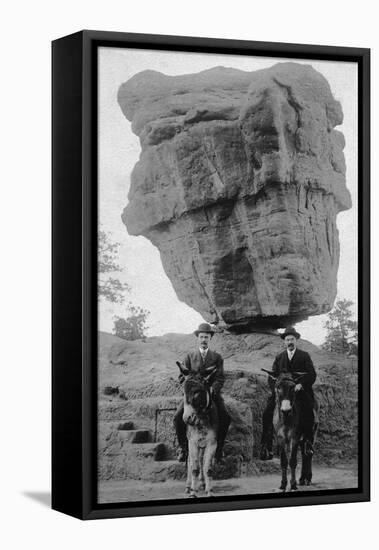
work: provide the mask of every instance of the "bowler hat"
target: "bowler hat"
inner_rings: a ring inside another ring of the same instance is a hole
[[[215,332],[212,328],[212,326],[208,323],[201,323],[198,328],[198,329],[194,331],[194,333],[197,337],[198,335],[198,334],[202,332],[206,333],[210,333],[212,336]]]
[[[296,331],[294,327],[287,327],[284,332],[280,334],[280,335],[283,340],[286,336],[291,335],[295,336],[298,340],[300,338],[300,334]]]

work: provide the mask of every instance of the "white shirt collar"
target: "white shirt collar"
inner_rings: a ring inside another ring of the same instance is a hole
[[[295,352],[296,351],[296,347],[295,346],[294,350],[291,351],[287,349],[287,353],[288,357],[290,360],[292,359]]]
[[[203,357],[207,357],[206,356],[209,349],[208,347],[205,351],[201,348],[199,348],[200,353]]]

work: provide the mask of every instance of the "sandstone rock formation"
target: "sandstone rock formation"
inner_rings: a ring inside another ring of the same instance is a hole
[[[274,328],[281,327],[330,310],[336,295],[336,278],[339,260],[339,245],[336,217],[339,211],[351,208],[350,196],[345,184],[344,138],[342,133],[334,129],[343,119],[341,106],[333,97],[327,80],[309,65],[293,63],[279,63],[270,68],[249,73],[234,69],[220,67],[190,75],[170,77],[154,71],[141,72],[119,87],[118,101],[135,134],[139,135],[142,152],[132,174],[128,203],[123,214],[123,220],[130,234],[146,236],[159,250],[164,268],[179,298],[191,306],[210,322],[243,330],[264,326]]]

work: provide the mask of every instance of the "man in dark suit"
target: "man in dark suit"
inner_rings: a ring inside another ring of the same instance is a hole
[[[288,327],[281,336],[287,349],[277,355],[274,361],[272,369],[273,377],[269,376],[269,384],[271,391],[262,420],[262,428],[261,451],[260,458],[263,460],[269,460],[273,458],[272,446],[273,432],[273,417],[275,406],[275,377],[282,373],[304,373],[297,381],[295,388],[296,395],[296,399],[301,402],[303,417],[303,427],[304,437],[306,441],[306,452],[313,455],[313,434],[314,414],[313,410],[314,404],[314,396],[312,386],[316,379],[316,373],[310,355],[306,352],[297,348],[297,341],[301,335],[292,327]]]
[[[211,388],[212,398],[217,407],[219,424],[218,428],[216,456],[215,457],[217,461],[221,461],[222,457],[222,451],[225,439],[230,423],[230,416],[226,409],[224,401],[221,392],[225,380],[223,364],[223,359],[220,354],[209,349],[209,345],[214,333],[210,324],[206,323],[202,323],[194,333],[197,339],[198,349],[187,354],[184,360],[184,365],[186,368],[196,372],[204,373],[204,376],[208,375],[210,370],[215,367],[214,373],[211,379]],[[186,432],[186,425],[183,420],[184,403],[182,403],[175,414],[174,423],[180,449],[179,448],[178,461],[183,462],[186,460],[188,452],[188,444]],[[179,380],[183,382],[183,375],[180,375]]]

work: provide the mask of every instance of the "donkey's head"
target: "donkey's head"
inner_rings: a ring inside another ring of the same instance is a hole
[[[177,366],[179,367],[181,373],[184,377],[184,413],[183,418],[185,422],[192,424],[196,424],[196,419],[205,414],[210,407],[211,403],[211,399],[210,382],[215,370],[214,367],[202,374],[187,368],[181,363],[177,362]]]
[[[279,409],[283,413],[290,413],[293,409],[296,394],[295,389],[296,385],[300,380],[305,373],[301,372],[286,373],[286,372],[275,375],[273,372],[262,369],[263,371],[267,372],[272,379],[275,380],[275,389],[276,399]]]

